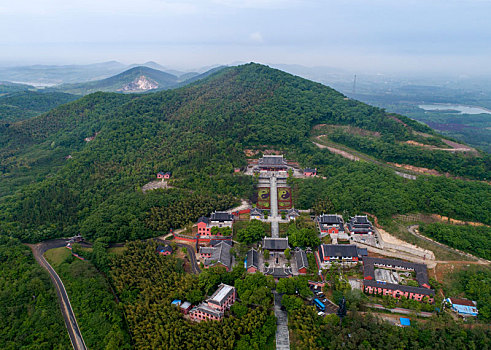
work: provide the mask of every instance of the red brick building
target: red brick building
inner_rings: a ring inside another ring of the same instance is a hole
[[[394,298],[399,298],[403,297],[420,301],[426,300],[432,304],[434,301],[435,290],[431,289],[428,281],[427,268],[425,264],[420,264],[394,259],[363,257],[364,273],[363,289],[366,293],[371,294],[388,295]],[[415,272],[415,278],[418,283],[419,287],[398,284],[377,278],[375,271],[376,268],[393,271],[410,272]]]
[[[192,320],[196,321],[211,320],[220,320],[223,318],[225,310],[229,308],[233,305],[236,299],[236,291],[234,287],[224,284],[220,284],[218,288],[212,296],[204,302],[198,306],[192,309],[189,314]]]

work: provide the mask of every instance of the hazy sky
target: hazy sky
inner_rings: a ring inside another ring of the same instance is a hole
[[[412,71],[455,72],[459,74],[491,72],[491,0],[227,0],[28,0],[0,0],[0,63],[19,64],[44,63],[66,64],[73,63],[89,63],[113,60],[129,63],[153,60],[163,65],[183,69],[215,64],[225,64],[237,61],[253,61],[265,63],[295,63],[310,66],[329,66],[374,72]]]

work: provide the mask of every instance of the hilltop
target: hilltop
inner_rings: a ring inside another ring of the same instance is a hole
[[[311,139],[314,127],[321,124],[352,126],[368,132],[367,136],[353,135],[346,131],[337,140],[358,149],[367,146],[382,150],[384,158],[394,157],[392,147],[397,147],[400,156],[417,166],[439,167],[444,171],[471,178],[489,178],[489,159],[485,155],[471,156],[430,149],[422,150],[399,144],[407,141],[440,143],[441,137],[429,128],[404,116],[388,115],[385,111],[351,99],[328,87],[259,64],[249,64],[223,69],[182,88],[141,95],[129,94],[95,93],[26,121],[0,127],[0,168],[2,179],[0,187],[0,229],[25,240],[33,241],[82,232],[87,238],[107,236],[114,242],[158,235],[151,227],[164,231],[184,225],[210,210],[251,195],[254,187],[251,177],[233,175],[233,168],[247,164],[244,149],[280,149],[303,166],[316,166],[327,181],[321,179],[302,185],[297,199],[300,207],[309,207],[323,196],[333,197],[334,211],[369,211],[381,217],[416,211],[435,212],[461,219],[491,223],[490,185],[476,182],[422,176],[413,181],[400,178],[390,171],[368,163],[353,163],[314,145]],[[143,194],[140,188],[162,170],[173,171],[173,189]],[[166,214],[156,226],[152,208],[166,208]],[[133,78],[142,72],[137,70]]]

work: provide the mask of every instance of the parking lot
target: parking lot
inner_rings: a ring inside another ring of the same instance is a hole
[[[324,313],[327,314],[334,314],[338,311],[338,306],[337,306],[329,300],[326,297],[323,293],[320,287],[316,289],[312,286],[311,285],[311,289],[314,294],[313,298],[317,298],[318,299],[322,302],[325,307]],[[312,306],[316,306],[314,302],[312,302]],[[317,309],[319,311],[320,311],[318,307]]]

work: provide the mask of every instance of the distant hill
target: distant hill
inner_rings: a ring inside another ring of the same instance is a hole
[[[105,79],[83,83],[69,84],[65,84],[55,87],[56,90],[74,94],[86,94],[98,91],[109,92],[146,92],[150,90],[165,89],[173,86],[177,84],[180,79],[174,75],[150,68],[142,66],[138,66],[111,77]]]
[[[397,214],[420,212],[437,213],[458,219],[491,224],[490,184],[477,181],[463,181],[441,176],[420,176],[415,180],[405,179],[375,164],[350,161],[312,144],[313,131],[322,131],[333,141],[385,161],[435,169],[452,175],[481,180],[490,178],[490,157],[484,154],[466,155],[421,147],[415,143],[430,143],[442,148],[441,136],[428,127],[406,117],[389,114],[383,110],[349,98],[331,88],[258,64],[246,65],[222,69],[184,87],[147,94],[95,93],[54,109],[41,116],[8,125],[0,124],[0,230],[29,242],[81,233],[91,239],[104,236],[118,242],[156,236],[182,226],[234,200],[252,196],[254,185],[252,177],[233,175],[233,168],[247,166],[246,150],[279,150],[305,167],[316,167],[321,176],[298,184],[300,189],[296,198],[300,209],[307,209],[320,201],[331,201],[332,211],[350,214],[370,212],[382,219]],[[141,187],[154,179],[157,171],[172,171],[173,189],[142,194]],[[137,69],[130,80],[112,79],[112,89],[120,89],[142,75]]]

